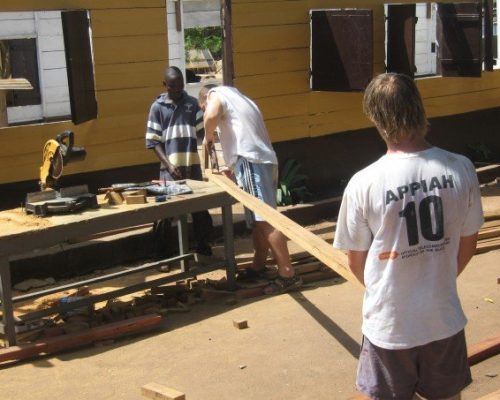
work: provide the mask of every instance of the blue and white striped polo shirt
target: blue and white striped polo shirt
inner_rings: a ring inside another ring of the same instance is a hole
[[[188,94],[184,90],[182,99],[175,104],[169,97],[167,92],[162,94],[152,103],[148,119],[146,134],[146,148],[152,149],[160,143],[164,144],[165,153],[171,163],[177,167],[182,174],[183,178],[201,179],[201,171],[200,160],[197,148],[197,134],[202,137],[203,135],[203,112],[199,107],[196,99]]]

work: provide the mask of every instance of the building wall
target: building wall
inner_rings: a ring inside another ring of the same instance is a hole
[[[0,11],[50,11],[78,9],[86,9],[90,11],[95,74],[96,94],[98,105],[98,118],[77,126],[73,125],[71,121],[0,128],[0,184],[38,179],[38,175],[44,143],[64,130],[73,130],[75,134],[75,145],[86,147],[87,155],[85,161],[65,166],[65,174],[74,174],[155,162],[154,155],[144,148],[145,125],[150,104],[162,89],[162,79],[163,71],[168,62],[167,25],[165,0],[46,0],[42,2],[35,0],[1,0]]]
[[[285,0],[269,2],[262,0],[232,0],[234,83],[240,90],[256,100],[263,113],[273,142],[316,137],[366,128],[372,126],[363,115],[361,107],[362,93],[312,92],[309,88],[309,63],[310,55],[309,10],[331,8],[369,8],[373,10],[374,28],[374,74],[384,73],[385,44],[384,1],[376,0]],[[442,117],[500,106],[500,71],[484,72],[482,78],[445,78],[435,77],[418,79],[417,84],[421,91],[429,117]],[[401,0],[397,3],[415,3],[415,1]]]

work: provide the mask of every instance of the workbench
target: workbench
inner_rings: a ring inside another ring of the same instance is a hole
[[[177,260],[181,261],[181,272],[119,289],[106,293],[90,296],[67,303],[55,305],[47,309],[32,312],[21,317],[23,324],[45,316],[62,312],[154,287],[225,267],[229,286],[235,287],[235,262],[233,236],[232,205],[236,202],[229,194],[213,183],[199,181],[187,180],[186,184],[193,189],[193,193],[173,196],[165,202],[156,203],[153,198],[148,198],[148,203],[144,204],[101,205],[96,209],[88,209],[79,213],[41,217],[26,214],[22,208],[0,211],[0,296],[3,318],[0,328],[9,346],[16,344],[16,324],[13,304],[57,292],[157,267],[159,265]],[[10,258],[33,250],[47,248],[75,238],[135,226],[173,217],[178,218],[179,256],[158,262],[150,263],[124,271],[85,280],[12,298],[10,263]],[[183,260],[193,255],[188,253],[187,226],[187,217],[189,213],[221,207],[224,239],[224,260],[209,266],[187,268]]]

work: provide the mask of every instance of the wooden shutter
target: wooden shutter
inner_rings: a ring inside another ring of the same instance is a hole
[[[493,36],[493,19],[494,21],[493,12],[494,14],[493,5],[493,0],[484,0],[484,55],[485,71],[493,71],[494,67],[496,63],[495,56],[496,43],[494,43]]]
[[[373,24],[372,11],[364,9],[334,9],[330,10],[311,10],[311,86],[312,90],[333,91],[345,91],[364,90],[372,78],[373,72]]]
[[[482,66],[481,36],[482,30],[481,3],[438,3],[437,33],[438,43],[438,66],[437,64],[438,74],[445,76],[461,76],[480,77]]]
[[[8,94],[7,103],[8,106],[19,106],[36,105],[41,104],[41,99],[39,79],[37,53],[36,39],[16,39],[7,41],[9,50],[10,60],[10,69],[13,78],[26,78],[31,84],[34,90],[13,90]]]
[[[409,4],[405,5],[388,5],[387,36],[387,71],[392,72],[403,73],[413,78],[415,73],[415,27],[417,19],[416,16],[416,4]]]
[[[64,11],[61,13],[65,47],[68,80],[72,117],[73,123],[78,124],[96,118],[97,114],[97,104],[95,94],[95,90],[93,68],[93,62],[91,48],[88,12],[84,10],[77,11]]]

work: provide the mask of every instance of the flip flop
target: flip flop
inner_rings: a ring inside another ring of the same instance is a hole
[[[296,274],[291,277],[285,277],[279,276],[273,281],[264,287],[264,293],[269,295],[272,294],[280,294],[299,289],[302,285],[302,279]]]

